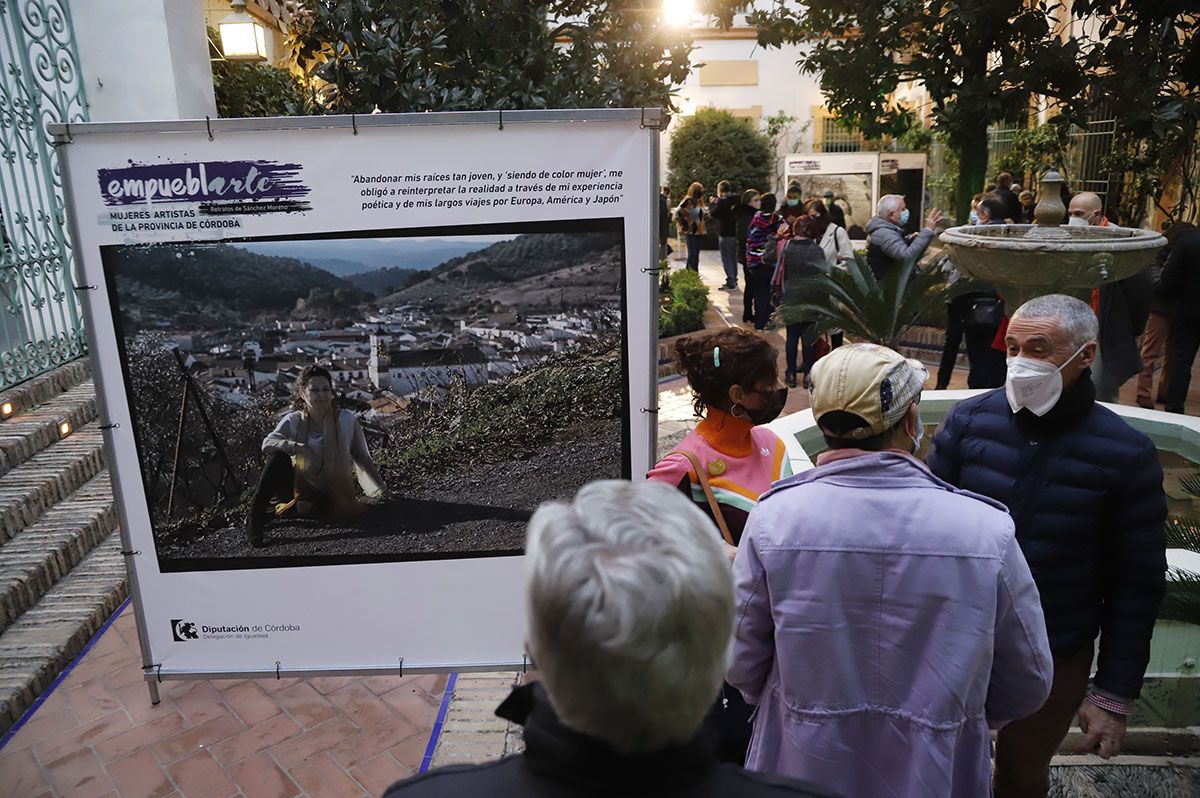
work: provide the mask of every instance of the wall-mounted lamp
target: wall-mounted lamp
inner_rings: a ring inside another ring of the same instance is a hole
[[[72,423],[68,420],[64,420],[59,423],[58,428],[60,433],[60,437],[65,438],[70,435],[73,430]]]
[[[245,0],[231,0],[230,4],[233,11],[218,24],[222,52],[226,59],[245,61],[266,61],[267,57],[264,28],[247,13]]]
[[[0,419],[7,419],[15,413],[15,407],[12,401],[5,401],[0,404]]]

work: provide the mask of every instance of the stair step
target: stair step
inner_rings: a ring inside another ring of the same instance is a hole
[[[17,414],[44,403],[88,379],[91,373],[89,363],[86,357],[63,365],[24,382],[0,394],[0,403],[11,402]]]
[[[126,574],[122,556],[120,534],[114,531],[61,581],[44,594],[37,603],[0,634],[0,735],[12,726],[39,695],[47,689],[59,673],[85,646],[99,627],[111,616],[126,596]]]
[[[63,578],[118,526],[118,519],[113,500],[108,471],[102,471],[67,498],[45,511],[36,522],[23,529],[0,547],[0,632],[12,624],[21,614],[35,605],[59,580]]]
[[[49,508],[75,491],[104,468],[103,453],[103,433],[94,421],[77,430],[67,438],[56,443],[10,471],[0,479],[0,544],[9,540],[21,530],[33,523]]]
[[[14,416],[0,424],[0,477],[61,439],[59,424],[65,420],[70,421],[75,430],[96,419],[96,407],[95,390],[92,380],[88,379],[46,402],[18,415]]]

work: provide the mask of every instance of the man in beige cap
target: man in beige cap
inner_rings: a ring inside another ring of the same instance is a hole
[[[746,768],[812,780],[845,795],[973,797],[990,794],[990,730],[1034,712],[1048,696],[1052,678],[1050,651],[1037,590],[1015,537],[1013,522],[1001,504],[943,483],[913,456],[923,434],[918,405],[927,373],[922,365],[881,346],[857,344],[839,348],[817,362],[811,374],[813,414],[830,448],[818,457],[816,467],[776,483],[751,512],[733,565],[738,604],[733,661],[726,679],[757,707]]]

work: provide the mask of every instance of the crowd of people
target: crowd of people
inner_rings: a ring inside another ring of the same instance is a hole
[[[396,785],[387,795],[635,795],[1046,796],[1050,763],[1074,720],[1084,733],[1077,752],[1117,756],[1148,662],[1151,633],[1165,586],[1165,495],[1154,443],[1099,402],[1091,374],[1102,330],[1091,304],[1054,294],[1029,301],[1015,311],[1003,332],[1007,367],[1003,386],[958,403],[937,430],[925,461],[916,458],[926,431],[919,405],[928,376],[924,366],[880,345],[844,344],[811,364],[812,415],[828,446],[810,469],[791,475],[783,441],[764,426],[779,415],[786,396],[771,338],[739,327],[708,331],[678,339],[674,353],[691,386],[700,423],[638,483],[612,481],[589,484],[571,501],[544,505],[530,522],[526,553],[528,644],[540,681],[516,689],[497,714],[525,726],[525,754],[485,765],[447,767]],[[819,237],[810,231],[799,247],[815,260]]]
[[[855,257],[843,210],[833,199],[832,191],[805,200],[800,183],[790,182],[782,205],[774,194],[748,189],[739,194],[728,180],[719,182],[716,195],[705,198],[703,184],[691,183],[683,200],[672,211],[665,187],[660,200],[660,240],[666,257],[672,221],[687,249],[686,267],[697,271],[707,223],[715,225],[727,290],[737,290],[739,271],[743,279],[743,321],[761,332],[781,323],[786,329],[787,385],[793,387],[806,378],[822,348],[841,345],[837,331],[826,341],[797,309],[811,299],[803,294],[803,278],[818,269],[844,268]],[[1200,229],[1186,221],[1176,221],[1164,230],[1167,243],[1152,266],[1129,278],[1104,285],[1093,292],[1091,303],[1100,323],[1098,364],[1092,373],[1101,402],[1117,403],[1121,386],[1137,376],[1136,404],[1183,414],[1194,360],[1200,348]],[[1005,384],[1004,331],[1009,315],[997,287],[973,279],[968,289],[954,292],[946,308],[946,337],[935,384],[940,390],[949,387],[960,349],[966,347],[969,389],[995,388]],[[910,212],[902,195],[885,195],[879,200],[874,217],[866,225],[865,261],[878,282],[899,264],[917,263],[951,221],[933,208],[918,231],[907,234]],[[1016,183],[1010,173],[1001,173],[971,202],[971,225],[1033,224],[1036,196]],[[1086,191],[1073,194],[1063,185],[1064,224],[1110,227],[1100,195]],[[962,277],[949,261],[943,266],[950,283]]]
[[[956,404],[935,432],[924,460],[921,397],[929,376],[923,365],[883,346],[832,339],[824,352],[801,308],[810,301],[805,276],[846,266],[856,255],[829,197],[803,199],[799,185],[789,185],[785,199],[721,182],[711,198],[695,183],[671,215],[695,270],[706,225],[715,224],[727,289],[746,285],[745,327],[710,330],[676,339],[673,355],[690,386],[699,423],[639,482],[592,482],[570,501],[545,504],[530,522],[526,553],[528,646],[540,680],[515,689],[496,714],[525,726],[525,752],[494,764],[447,767],[395,785],[387,795],[718,795],[1028,797],[1049,794],[1051,761],[1075,721],[1083,734],[1077,753],[1119,755],[1149,659],[1151,635],[1166,583],[1164,477],[1153,442],[1101,403],[1137,373],[1139,403],[1181,411],[1200,338],[1200,234],[1191,225],[1174,224],[1154,267],[1082,299],[1048,294],[1010,310],[995,287],[976,282],[949,301],[946,349],[934,385],[944,389],[964,338],[970,364],[969,387],[991,389]],[[922,256],[948,221],[934,208],[912,234],[904,197],[888,195],[867,225],[866,265],[877,280]],[[801,378],[810,393],[813,418],[827,446],[810,469],[793,475],[784,442],[768,428]],[[1033,196],[1003,174],[972,204],[973,221],[981,225],[1032,222]],[[1068,197],[1068,225],[1108,225],[1099,196],[1085,192]],[[787,329],[783,373],[766,327],[777,319]]]

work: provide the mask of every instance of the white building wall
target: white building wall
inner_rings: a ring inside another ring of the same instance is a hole
[[[801,52],[799,47],[790,45],[775,49],[760,48],[754,39],[706,38],[706,30],[698,30],[694,33],[695,45],[692,55],[693,70],[678,92],[677,106],[681,109],[681,116],[691,115],[697,109],[707,107],[744,110],[761,107],[760,130],[765,130],[766,118],[782,111],[796,118],[793,134],[780,143],[777,154],[778,159],[791,152],[812,152],[813,126],[804,127],[812,118],[813,108],[825,105],[817,77],[801,73],[796,63]],[[716,61],[752,61],[758,62],[758,79],[756,85],[721,86],[701,86],[701,74],[698,65]],[[671,125],[663,133],[661,139],[661,182],[665,183],[671,134],[679,119],[673,116]],[[778,190],[782,186],[768,186],[759,190]]]
[[[113,3],[96,0],[75,0],[70,7],[91,121],[159,120],[216,117],[216,109],[201,0],[122,0]]]

